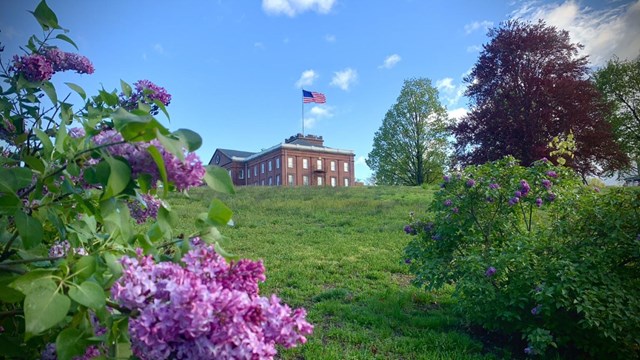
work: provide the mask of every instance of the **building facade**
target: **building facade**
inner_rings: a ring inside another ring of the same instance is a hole
[[[298,134],[287,139],[283,142],[268,149],[255,153],[243,151],[223,149],[217,148],[208,164],[227,168],[235,186],[321,186],[342,187],[355,185],[354,151],[325,147],[322,136]]]

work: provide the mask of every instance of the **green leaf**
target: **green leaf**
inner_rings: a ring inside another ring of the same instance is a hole
[[[188,151],[192,152],[200,148],[202,144],[202,139],[199,134],[191,130],[187,129],[179,129],[172,134],[176,135],[180,139],[187,149]]]
[[[110,253],[104,253],[103,257],[107,266],[111,272],[115,277],[119,277],[122,273],[122,266],[118,259],[114,254]]]
[[[42,174],[45,172],[45,167],[44,162],[40,158],[28,155],[27,155],[22,158],[22,159],[30,168]]]
[[[37,269],[29,272],[21,276],[17,279],[12,282],[9,286],[10,287],[17,290],[26,295],[31,292],[37,287],[42,286],[43,283],[53,283],[53,287],[56,284],[52,282],[52,276],[53,270],[47,269]]]
[[[57,94],[54,86],[50,81],[46,81],[42,83],[41,88],[46,94],[54,105],[57,104],[58,98],[57,99]]]
[[[44,0],[42,0],[36,8],[35,11],[31,12],[34,16],[45,32],[51,29],[61,29],[61,27],[59,26],[57,17],[54,12],[50,9]]]
[[[125,163],[121,161],[111,157],[106,157],[105,159],[110,167],[110,171],[109,176],[106,187],[104,193],[102,197],[103,200],[117,195],[123,191],[127,186],[131,178],[131,170],[129,166]]]
[[[21,200],[14,194],[9,193],[1,194],[0,192],[0,213],[11,214],[15,212],[21,205]]]
[[[160,131],[156,130],[157,138],[166,150],[170,152],[176,156],[182,161],[184,161],[184,154],[181,141],[177,139],[171,138],[173,137],[163,135]]]
[[[158,149],[154,145],[150,145],[147,149],[157,166],[163,183],[164,196],[167,196],[168,192],[169,183],[165,165],[164,160],[161,154]]]
[[[86,351],[87,342],[84,338],[84,334],[81,330],[73,328],[67,328],[59,333],[56,339],[56,351],[58,360],[71,360],[73,357],[81,355]]]
[[[42,241],[44,234],[43,227],[41,223],[38,219],[32,217],[26,214],[23,211],[19,210],[15,212],[15,222],[19,233],[22,240],[23,245],[25,249],[30,249],[40,244]]]
[[[12,282],[16,280],[17,278],[13,276],[7,277],[0,275],[0,302],[7,303],[14,303],[21,302],[24,298],[24,294],[17,290],[9,286]]]
[[[99,93],[99,97],[109,106],[114,106],[118,105],[119,101],[118,97],[115,93],[111,93],[104,90],[100,90]]]
[[[98,284],[88,281],[84,281],[80,286],[76,287],[71,287],[69,290],[69,297],[80,304],[95,310],[103,308],[106,305],[105,294],[102,288]]]
[[[221,200],[214,198],[211,202],[207,215],[207,219],[214,225],[226,225],[232,217],[233,213]]]
[[[70,38],[67,36],[63,34],[58,34],[55,38],[59,39],[66,42],[70,44],[75,47],[77,51],[78,49],[78,48],[74,41]]]
[[[80,97],[84,100],[86,100],[86,93],[83,89],[83,88],[78,85],[74,84],[75,83],[66,82],[65,84],[70,88],[80,95]]]
[[[137,114],[134,112],[129,112],[122,108],[118,108],[111,116],[115,127],[121,134],[126,141],[149,141],[156,138],[156,129],[165,134],[169,134],[168,130],[164,127],[148,113],[144,114]]]
[[[167,111],[165,106],[162,102],[158,100],[153,100],[154,104],[158,106],[158,107],[165,115],[170,122],[170,117],[168,112]]]
[[[25,325],[25,339],[27,340],[33,336],[37,335],[61,322],[64,319],[70,308],[71,302],[67,296],[57,293],[57,289],[56,285],[53,281],[41,282],[42,285],[35,288],[26,295],[24,303]]]
[[[130,85],[129,84],[122,80],[120,80],[122,92],[127,97],[131,97],[132,93],[132,89]]]
[[[95,273],[96,269],[96,261],[94,256],[82,256],[76,263],[73,267],[73,273],[76,273],[79,281],[83,281],[85,280]]]
[[[55,146],[56,150],[60,153],[64,153],[65,151],[64,146],[64,142],[68,136],[65,123],[66,122],[62,121],[59,126],[55,139]]]
[[[21,189],[31,185],[32,179],[32,172],[29,168],[21,167],[14,167],[8,168],[0,167],[0,192],[14,193]]]
[[[228,171],[223,168],[211,165],[206,167],[206,173],[204,179],[208,186],[215,191],[227,194],[234,194],[235,192],[232,181],[228,173]]]
[[[43,148],[45,157],[46,156],[50,156],[53,151],[53,144],[47,134],[41,130],[36,128],[35,131],[36,135],[38,138],[42,143]]]

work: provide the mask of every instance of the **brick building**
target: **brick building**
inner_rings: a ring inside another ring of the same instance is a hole
[[[322,136],[297,134],[270,148],[256,153],[224,149],[216,149],[209,163],[228,169],[234,185],[241,186],[251,185],[256,186],[327,186],[338,187],[354,185],[355,178],[354,169],[354,151],[325,147]]]

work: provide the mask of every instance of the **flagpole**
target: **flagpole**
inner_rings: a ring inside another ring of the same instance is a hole
[[[302,109],[301,113],[302,129],[302,134],[304,137],[304,89],[302,89],[301,109]]]

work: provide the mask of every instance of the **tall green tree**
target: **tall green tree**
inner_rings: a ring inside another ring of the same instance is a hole
[[[448,125],[449,121],[446,110],[439,101],[437,89],[432,86],[431,80],[423,78],[405,80],[404,84],[396,103],[387,112],[379,129],[375,134],[372,151],[368,155],[367,164],[374,172],[373,176],[377,184],[390,185],[419,185],[433,182],[441,176],[447,160],[448,134]]]
[[[594,77],[596,85],[604,97],[613,106],[613,113],[607,118],[612,126],[616,140],[630,159],[629,167],[621,170],[629,174],[640,175],[640,57],[634,60],[622,61],[618,59],[611,59],[606,66],[595,72]]]

